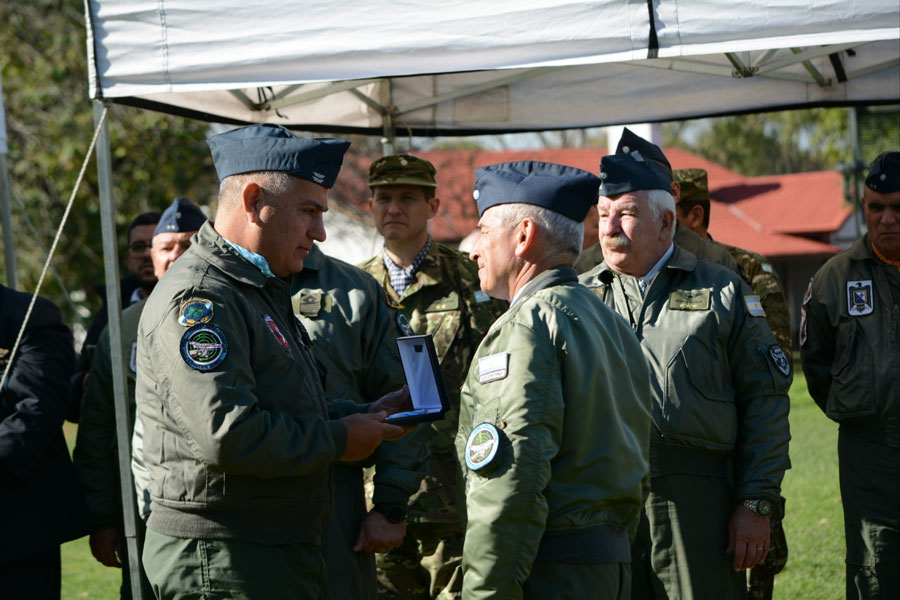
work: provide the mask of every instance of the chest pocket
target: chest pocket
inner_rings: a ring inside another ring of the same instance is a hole
[[[836,334],[835,358],[831,369],[832,383],[826,403],[826,415],[836,421],[841,422],[872,415],[876,412],[874,388],[874,366],[871,346],[867,342],[865,332],[860,318],[851,317],[840,322]]]
[[[449,294],[431,303],[422,311],[413,314],[410,323],[413,330],[417,333],[432,334],[435,347],[439,362],[443,363],[461,327],[462,311],[462,303],[457,291]]]

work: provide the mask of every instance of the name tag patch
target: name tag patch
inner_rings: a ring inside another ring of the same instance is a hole
[[[465,448],[465,460],[467,467],[471,470],[478,470],[489,464],[496,456],[499,444],[499,435],[497,430],[492,424],[486,423],[482,423],[475,427],[470,434],[467,440]]]
[[[860,281],[847,281],[848,312],[850,316],[863,316],[872,313],[874,308],[873,291],[872,280],[862,280]]]
[[[746,295],[744,298],[747,309],[750,315],[756,317],[765,317],[766,315],[765,311],[761,303],[759,295]]]
[[[479,383],[483,384],[494,381],[500,380],[506,377],[508,372],[509,353],[499,353],[480,358],[478,361],[479,379]]]
[[[710,290],[706,289],[700,289],[698,290],[675,290],[670,294],[669,301],[669,310],[692,311],[705,311],[710,309]]]
[[[223,332],[213,325],[207,324],[201,324],[187,330],[182,338],[180,348],[183,360],[190,367],[199,371],[207,371],[211,370],[223,362],[227,355],[228,347],[226,338]]]
[[[296,313],[306,317],[315,317],[318,315],[321,308],[322,298],[321,294],[303,294],[297,301],[296,299],[294,308]]]

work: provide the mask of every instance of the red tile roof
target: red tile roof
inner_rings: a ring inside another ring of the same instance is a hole
[[[664,150],[674,168],[702,168],[708,171],[712,200],[710,233],[722,242],[750,249],[769,257],[800,255],[830,255],[839,251],[838,247],[801,236],[810,235],[821,237],[840,228],[853,211],[843,200],[843,181],[840,172],[828,171],[759,177],[745,177],[725,167],[678,148]],[[434,238],[440,241],[457,242],[473,230],[477,222],[477,209],[471,194],[477,167],[508,161],[537,160],[560,163],[597,173],[600,160],[607,152],[600,149],[543,149],[507,151],[451,150],[416,153],[434,164],[437,169],[437,196],[442,199],[438,215],[431,221],[430,230]],[[332,196],[341,203],[353,206],[359,214],[367,216],[369,191],[366,184],[368,166],[376,157],[348,154]]]

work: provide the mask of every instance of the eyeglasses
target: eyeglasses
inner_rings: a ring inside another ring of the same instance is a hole
[[[128,245],[128,250],[135,254],[142,254],[151,248],[151,244],[147,242],[134,242]]]

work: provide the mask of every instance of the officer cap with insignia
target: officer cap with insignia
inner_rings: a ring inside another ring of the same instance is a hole
[[[608,197],[633,191],[660,189],[671,193],[670,177],[663,167],[657,163],[647,160],[639,160],[629,155],[617,155],[606,155],[601,159],[600,168],[600,174],[601,184],[598,195]]]
[[[153,235],[155,236],[164,233],[181,233],[198,231],[207,219],[206,215],[194,204],[190,200],[180,197],[175,199],[172,203],[162,214]]]
[[[262,171],[277,171],[310,181],[328,188],[333,186],[341,167],[344,154],[351,142],[329,138],[300,138],[281,125],[267,123],[246,126],[213,136],[207,140],[220,181],[232,175]]]
[[[709,198],[708,177],[707,173],[704,169],[694,168],[689,169],[678,169],[673,171],[673,180],[680,184],[680,202],[694,204],[709,205]]]
[[[659,147],[651,142],[637,135],[626,127],[623,131],[617,146],[615,154],[631,155],[633,157],[656,162],[664,166],[666,171],[671,177],[672,171],[672,167],[665,155]]]
[[[875,191],[884,194],[900,191],[900,152],[894,151],[892,152],[886,152],[882,154],[874,160],[870,171],[865,181],[866,186]]]
[[[435,176],[436,170],[432,163],[424,159],[406,154],[385,156],[375,161],[370,166],[368,183],[370,188],[386,185],[411,185],[432,188],[437,188]]]
[[[532,161],[515,161],[477,168],[474,195],[480,217],[489,208],[502,204],[515,203],[531,204],[552,210],[578,222],[582,222],[591,206],[596,203],[600,180],[595,175],[577,168],[551,163]]]

